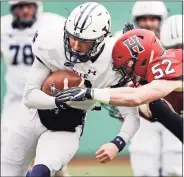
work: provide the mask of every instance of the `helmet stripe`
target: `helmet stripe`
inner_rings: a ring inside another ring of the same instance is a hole
[[[170,25],[171,35],[171,39],[175,38],[174,37],[173,34],[172,23],[171,21]]]
[[[81,34],[82,32],[84,29],[83,29],[90,15],[94,10],[95,8],[99,6],[99,4],[96,4],[89,12],[88,14],[84,20],[84,21],[81,27],[80,32]]]
[[[91,4],[90,2],[84,9],[81,13],[79,17],[75,27],[74,30],[76,30],[79,22],[82,17],[82,16],[87,9]]]
[[[175,16],[175,22],[176,34],[176,38],[179,38],[178,27],[177,20],[177,16]]]

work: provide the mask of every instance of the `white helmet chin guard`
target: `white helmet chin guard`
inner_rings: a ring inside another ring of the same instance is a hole
[[[182,47],[183,43],[182,34],[182,21],[183,15],[179,14],[180,15],[174,15],[169,17],[169,18],[164,21],[161,27],[160,36],[160,40],[163,45],[165,48]]]
[[[13,16],[13,26],[17,28],[22,28],[31,27],[39,17],[42,14],[43,10],[43,6],[42,1],[38,0],[10,0],[12,1],[8,1],[9,8]],[[36,11],[34,13],[33,17],[30,19],[21,19],[14,11],[15,7],[20,5],[20,6],[25,4],[35,4],[36,6]]]
[[[111,24],[111,18],[109,13],[105,7],[95,2],[90,2],[80,5],[73,10],[66,21],[65,28],[64,37],[65,53],[66,57],[69,62],[65,64],[69,66],[74,66],[75,63],[88,62],[86,61],[92,60],[100,55],[104,48],[105,44],[105,39],[109,36]],[[93,46],[87,53],[83,53],[72,50],[71,45],[70,47],[69,39],[70,37],[74,39],[79,40],[85,42],[94,42]]]

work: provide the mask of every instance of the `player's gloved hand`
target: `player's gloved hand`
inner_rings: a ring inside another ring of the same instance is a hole
[[[56,95],[55,99],[55,103],[58,108],[61,109],[65,109],[69,106],[67,105],[70,105],[70,102],[67,102],[67,98],[65,99],[60,99],[59,97],[62,91],[59,91]],[[66,77],[64,80],[64,90],[68,89],[68,80]]]
[[[64,102],[66,102],[65,99],[59,99],[58,97],[59,93],[58,93],[55,98],[55,102],[56,106],[60,109],[66,109],[67,108],[67,104]],[[66,100],[68,101],[67,98]]]
[[[126,26],[123,28],[123,34],[136,28],[135,27],[133,24],[132,24],[128,22],[124,25]]]
[[[102,163],[106,163],[110,161],[115,158],[117,154],[119,151],[119,150],[115,144],[113,143],[108,143],[103,145],[102,145],[98,151],[96,153],[96,157],[98,161]]]
[[[92,96],[92,89],[88,88],[75,87],[71,87],[73,88],[69,88],[61,91],[56,95],[56,101],[62,103],[69,101],[82,101],[86,100],[93,99]]]

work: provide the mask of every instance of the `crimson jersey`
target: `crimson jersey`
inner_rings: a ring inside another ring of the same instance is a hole
[[[167,50],[165,55],[158,57],[155,58],[149,63],[146,75],[146,79],[149,83],[150,82],[153,80],[159,79],[170,80],[176,80],[174,79],[180,80],[178,79],[182,80],[182,49],[169,49],[171,50]]]
[[[166,51],[166,54],[160,57],[157,57],[155,58],[149,63],[148,68],[146,75],[146,79],[149,83],[150,82],[157,79],[172,80],[181,80],[183,79],[182,68],[182,49],[171,49]],[[182,98],[183,93],[181,92],[176,92],[174,91],[164,98],[172,105],[176,112],[180,114],[183,109],[183,102]]]

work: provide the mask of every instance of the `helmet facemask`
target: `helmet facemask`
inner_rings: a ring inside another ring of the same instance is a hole
[[[65,53],[66,59],[70,62],[68,62],[64,65],[73,66],[77,63],[84,63],[94,58],[99,56],[99,53],[101,53],[103,49],[105,44],[104,41],[105,35],[93,40],[82,39],[75,36],[71,34],[65,29],[64,30],[64,43]],[[78,40],[82,42],[89,42],[94,43],[92,47],[90,48],[88,52],[84,53],[76,51],[73,50],[70,44],[69,39],[70,37],[76,40]],[[99,46],[100,50],[98,52],[98,48]]]
[[[139,85],[140,77],[135,75],[134,72],[136,61],[139,59],[135,58],[131,58],[123,65],[120,66],[122,67],[117,68],[114,66],[113,65],[113,70],[118,71],[121,73],[122,77],[119,81],[118,85],[120,86],[124,86],[128,83],[132,81],[134,87],[137,87]]]
[[[22,2],[18,3],[14,5],[11,6],[10,9],[13,16],[13,26],[16,28],[25,28],[30,27],[34,24],[37,19],[36,20],[36,16],[38,9],[38,7],[36,3],[32,2]],[[16,8],[18,7],[22,7],[26,5],[34,5],[35,7],[32,18],[26,19],[25,19],[21,17],[16,13]]]

